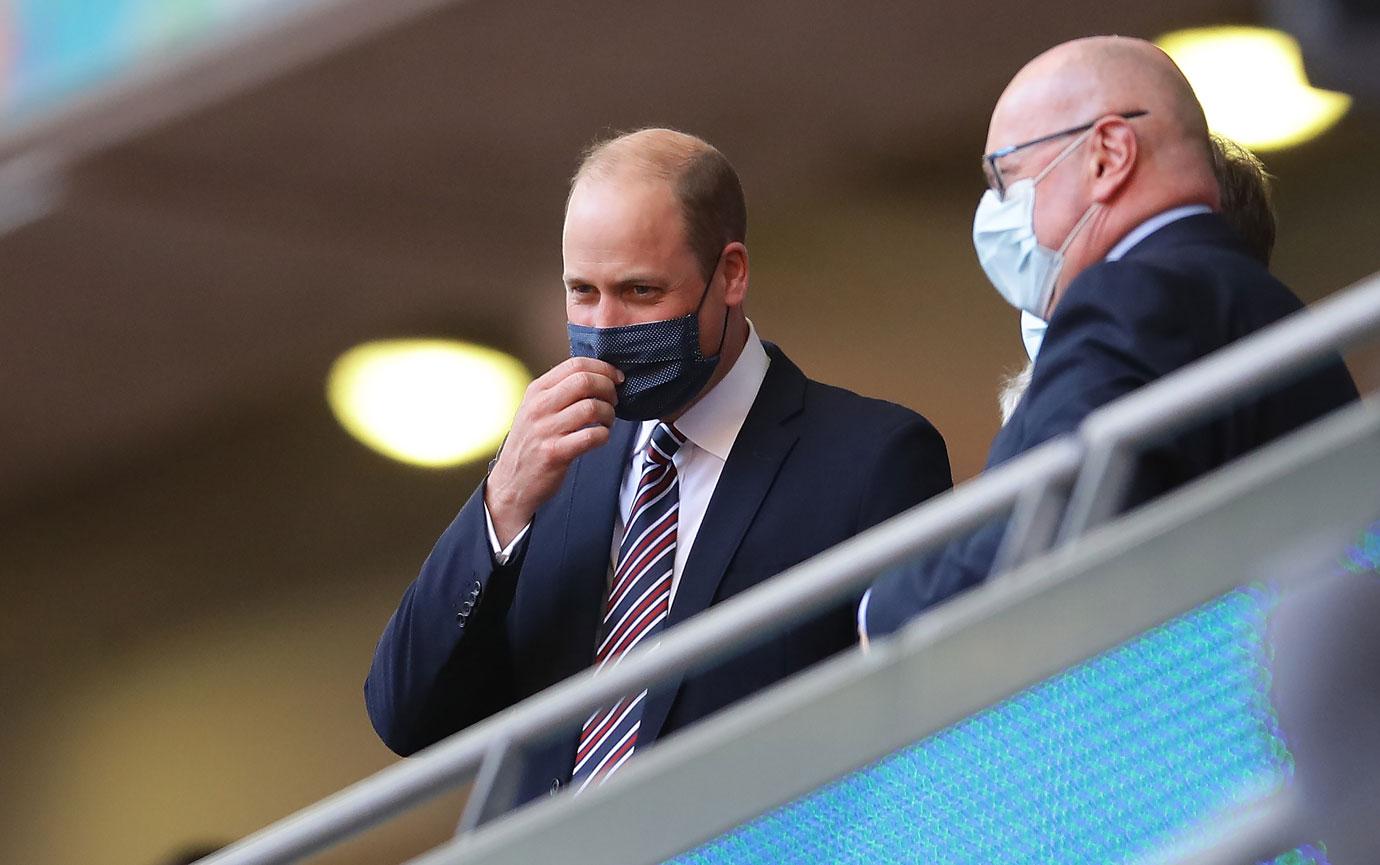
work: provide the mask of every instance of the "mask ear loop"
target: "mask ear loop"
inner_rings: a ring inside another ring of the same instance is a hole
[[[1087,222],[1101,207],[1100,202],[1093,202],[1084,212],[1061,244],[1057,252],[1060,260],[1059,265],[1047,289],[1048,294],[1040,317],[1047,321],[1049,317],[1049,305],[1053,298],[1053,285],[1063,267],[1063,259],[1066,252]],[[1033,179],[1032,188],[1047,176],[1063,160],[1086,141],[1094,130],[1090,129],[1080,135],[1066,147],[1043,169]]]
[[[1093,130],[1089,129],[1077,137],[1068,145],[1043,169],[1034,176],[1032,186],[1037,185],[1042,180],[1062,161],[1088,139]]]
[[[1045,298],[1040,318],[1046,321],[1051,317],[1049,306],[1053,299],[1054,285],[1065,263],[1065,254],[1083,228],[1090,219],[1102,206],[1100,202],[1092,202],[1069,233],[1057,251],[1058,261],[1057,269],[1053,273],[1046,288],[1047,295]]]
[[[702,295],[701,300],[697,306],[695,313],[697,318],[706,300],[714,278],[717,274],[718,269],[722,259],[722,251],[721,251],[714,264]],[[729,315],[729,308],[725,306],[726,311],[719,345],[713,357],[719,356],[722,352],[723,345],[726,338],[727,327]]]
[[[1090,219],[1102,206],[1100,202],[1092,202],[1082,215],[1059,248],[1058,253],[1061,257],[1065,254],[1079,233]]]
[[[1094,215],[1101,206],[1100,202],[1093,202],[1087,208],[1058,249],[1058,254],[1062,257],[1090,218]],[[1093,130],[1090,129],[1079,136],[1068,146],[1048,165],[1035,178],[1036,185],[1042,179],[1061,161],[1086,140]]]

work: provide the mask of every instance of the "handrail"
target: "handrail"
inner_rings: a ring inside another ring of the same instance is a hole
[[[1127,449],[1163,435],[1181,430],[1228,404],[1239,404],[1286,380],[1297,376],[1380,328],[1380,272],[1304,310],[1274,323],[1249,336],[1144,387],[1089,415],[1078,430],[1088,455],[1070,500],[1064,535],[1071,540],[1110,518],[1121,505],[1121,496],[1132,471]]]
[[[1123,684],[1144,675],[1177,675],[1159,664],[1171,656],[1157,653],[1126,666],[1106,661],[1122,647],[1165,639],[1146,633],[1176,619],[1181,627],[1224,600],[1253,617],[1273,605],[1273,596],[1316,586],[1335,555],[1380,513],[1380,398],[1340,409],[1100,528],[1083,541],[933,608],[870,652],[846,651],[678,733],[619,771],[617,783],[519,810],[411,860],[406,865],[517,865],[554,860],[632,864],[716,858],[737,846],[763,852],[762,842],[824,841],[831,833],[806,828],[807,814],[863,805],[868,790],[884,799],[898,775],[881,767],[894,757],[914,771],[931,772],[935,809],[960,808],[942,759],[930,763],[918,754],[955,753],[947,732],[975,744],[968,721],[995,734],[1007,722],[1022,728],[1032,696],[1060,677],[1090,696],[1088,673],[1097,668]],[[1175,703],[1172,689],[1146,705],[1122,706],[1143,720]],[[1135,725],[1115,724],[1113,738],[1130,747]],[[1253,581],[1266,581],[1273,590],[1232,592]],[[1082,744],[1097,752],[1110,743],[1097,734]],[[1225,668],[1210,662],[1196,670],[1212,679]],[[969,783],[982,774],[1000,787],[1001,780],[975,765]],[[1207,660],[1195,640],[1190,667]],[[932,823],[933,808],[923,807],[920,823]],[[705,797],[706,784],[732,778]],[[638,830],[609,833],[620,822]],[[1223,656],[1236,675],[1250,674]],[[865,778],[891,777],[874,788]]]
[[[1072,478],[1081,464],[1087,435],[1100,447],[1109,431],[1115,441],[1132,445],[1146,428],[1146,437],[1184,428],[1298,372],[1298,368],[1380,329],[1380,273],[1089,415],[1077,435],[1054,440],[814,557],[669,631],[655,650],[640,648],[597,677],[590,671],[579,674],[275,824],[203,860],[206,865],[278,865],[323,849],[473,776],[486,755],[510,742],[524,742],[572,723],[597,706],[770,638],[863,585],[883,569],[944,543],[1012,507],[1029,487],[1051,488]],[[1079,480],[1081,495],[1118,480],[1111,472],[1088,476],[1086,468]]]
[[[658,681],[742,649],[750,642],[767,639],[866,583],[875,573],[978,526],[1010,505],[1032,479],[1051,476],[1072,478],[1079,456],[1077,445],[1069,439],[1051,442],[989,473],[981,482],[967,484],[881,524],[670,630],[655,651],[643,647],[629,652],[620,663],[599,673],[583,672],[465,730],[203,860],[201,865],[278,865],[324,848],[472,777],[487,754],[507,742],[524,741],[568,723],[576,723],[595,708]]]

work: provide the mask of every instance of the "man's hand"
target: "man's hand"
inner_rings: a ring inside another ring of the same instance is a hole
[[[610,364],[590,358],[573,357],[556,366],[528,385],[505,444],[487,482],[485,500],[500,546],[507,546],[531,520],[536,510],[557,491],[570,464],[581,455],[607,443],[615,416],[616,386],[625,376]]]

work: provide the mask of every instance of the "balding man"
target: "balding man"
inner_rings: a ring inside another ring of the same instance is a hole
[[[999,293],[1014,307],[1049,322],[1027,392],[993,442],[987,466],[995,466],[1058,435],[1073,432],[1091,411],[1300,309],[1301,305],[1216,213],[1219,197],[1205,117],[1187,81],[1165,53],[1141,40],[1103,36],[1066,43],[1044,53],[1021,70],[1003,92],[991,119],[983,165],[989,185],[974,218],[974,239],[979,261]],[[1339,358],[1301,380],[1144,454],[1127,505],[1143,501],[1356,399],[1356,388]],[[928,606],[988,577],[1005,525],[993,524],[908,567],[885,574],[875,582],[859,610],[864,640],[893,631]]]
[[[1219,192],[1219,212],[1222,218],[1237,234],[1251,254],[1268,268],[1273,252],[1277,229],[1271,186],[1271,176],[1259,158],[1249,150],[1224,136],[1213,134],[1210,138],[1213,169]],[[1047,322],[1025,310],[1020,310],[1022,340],[1029,360],[1023,369],[1003,381],[998,396],[998,405],[1003,425],[1010,420],[1031,382],[1035,361],[1047,330]]]
[[[365,688],[368,710],[379,735],[405,756],[588,667],[604,667],[672,626],[951,486],[944,442],[930,424],[914,412],[809,380],[777,347],[762,341],[744,311],[749,282],[745,203],[737,175],[721,153],[700,139],[669,130],[644,130],[599,144],[588,153],[571,186],[563,236],[565,297],[572,357],[540,377],[528,389],[504,446],[486,479],[439,541],[382,635]],[[520,802],[570,784],[578,791],[609,778],[636,750],[855,642],[854,602],[848,602],[738,657],[601,709],[579,728],[530,749],[519,791]]]

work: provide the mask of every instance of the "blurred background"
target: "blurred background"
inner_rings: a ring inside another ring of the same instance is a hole
[[[977,474],[997,426],[996,385],[1024,362],[1017,317],[985,283],[969,239],[988,115],[1005,82],[1032,56],[1064,39],[1102,32],[1153,38],[1180,28],[1226,24],[1287,26],[1301,40],[1311,83],[1353,96],[1346,113],[1317,138],[1287,149],[1260,149],[1276,181],[1280,229],[1274,271],[1310,302],[1380,268],[1380,93],[1369,3],[1173,0],[1149,4],[999,0],[823,3],[761,2],[362,0],[0,0],[0,678],[0,862],[152,864],[242,836],[394,761],[369,728],[360,693],[377,635],[434,540],[480,480],[492,442],[448,468],[411,466],[364,446],[340,424],[326,382],[341,353],[373,339],[459,339],[507,352],[535,375],[566,356],[559,241],[566,182],[584,145],[604,133],[647,125],[672,125],[713,141],[736,164],[748,192],[753,279],[748,314],[813,377],[919,409],[946,435],[957,480]],[[324,857],[330,863],[401,861],[450,835],[463,791]],[[502,433],[512,404],[479,405],[443,379],[424,395]],[[1349,358],[1363,391],[1380,385],[1375,351]]]

